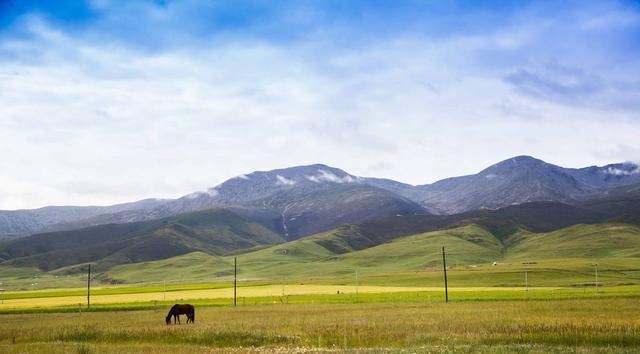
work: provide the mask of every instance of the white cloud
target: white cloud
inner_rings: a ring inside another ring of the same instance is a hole
[[[277,175],[277,180],[276,184],[279,185],[293,185],[297,183],[294,180],[288,179],[286,177],[279,175]]]
[[[188,199],[193,199],[197,198],[201,196],[215,197],[220,194],[219,193],[215,187],[214,188],[210,188],[204,191],[201,191],[188,194],[184,197]]]
[[[604,25],[590,24],[587,33],[564,31],[575,26],[551,17],[541,22],[516,20],[493,32],[425,38],[418,34],[400,34],[353,47],[339,47],[320,35],[301,42],[279,44],[246,38],[198,42],[198,46],[144,51],[110,42],[69,36],[37,18],[31,21],[32,40],[14,39],[0,41],[0,53],[12,53],[0,59],[0,148],[4,152],[0,167],[4,179],[0,185],[0,208],[36,207],[51,204],[107,204],[151,197],[176,197],[207,188],[232,176],[259,170],[322,162],[362,176],[375,162],[377,175],[414,184],[430,183],[438,179],[477,172],[490,164],[515,155],[531,155],[561,165],[576,167],[640,158],[626,153],[640,151],[636,134],[640,129],[640,114],[636,106],[622,107],[637,98],[637,90],[621,96],[613,83],[623,83],[640,69],[636,60],[618,60],[605,45],[590,38]],[[503,79],[521,69],[534,74],[560,57],[562,67],[576,67],[587,73],[594,72],[610,86],[598,93],[597,108],[523,94]],[[307,177],[311,180],[340,183],[353,182],[353,177],[339,177],[326,171]],[[612,140],[626,148],[607,151]]]
[[[607,168],[606,173],[613,175],[620,176],[627,176],[640,173],[640,166],[636,165],[634,169],[626,170],[616,168],[612,167]]]
[[[358,178],[355,178],[349,175],[347,175],[340,177],[330,172],[323,170],[318,170],[318,175],[308,175],[304,177],[313,182],[319,183],[323,182],[338,183],[353,183],[358,181]]]

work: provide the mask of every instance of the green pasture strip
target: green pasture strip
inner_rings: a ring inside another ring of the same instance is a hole
[[[526,290],[482,289],[477,290],[449,288],[449,302],[469,302],[480,301],[484,302],[507,301],[541,301],[613,299],[617,298],[640,299],[640,286],[616,286],[618,287],[590,288],[537,288]],[[299,304],[380,303],[444,303],[445,298],[443,290],[410,292],[372,293],[321,294],[250,297],[238,296],[237,301],[238,306],[263,305],[268,304],[276,305]],[[153,301],[101,304],[94,304],[88,310],[84,304],[80,307],[76,305],[54,306],[40,306],[2,309],[0,314],[31,313],[48,313],[122,311],[151,310],[165,309],[177,302],[175,299],[170,301]],[[180,300],[204,307],[217,306],[233,306],[233,298],[210,298],[190,299]]]
[[[511,267],[493,268],[488,268],[474,269],[449,269],[447,273],[450,286],[459,287],[525,287],[525,270]],[[529,287],[568,287],[595,286],[595,279],[593,269],[582,270],[551,268],[526,269]],[[386,286],[439,287],[444,286],[442,269],[426,271],[395,273],[359,274],[358,281],[360,285]],[[640,271],[625,269],[608,269],[599,270],[599,284],[604,286],[623,285],[640,285]],[[280,279],[280,282],[289,283],[351,285],[355,285],[355,272],[346,275],[303,277],[289,277]],[[278,279],[271,279],[273,283],[278,284]]]

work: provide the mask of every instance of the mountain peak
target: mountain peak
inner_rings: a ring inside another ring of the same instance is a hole
[[[548,164],[544,161],[527,155],[521,155],[502,161],[495,165],[506,164],[524,164],[528,165],[541,164]]]
[[[524,168],[526,169],[539,167],[554,166],[534,157],[525,155],[522,155],[510,158],[497,163],[491,166],[480,172],[480,174],[493,173],[497,173],[503,171],[516,170]]]

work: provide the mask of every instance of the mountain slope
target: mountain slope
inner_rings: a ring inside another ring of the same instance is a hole
[[[493,261],[514,263],[521,267],[523,262],[540,261],[546,265],[530,265],[538,270],[537,276],[549,271],[551,277],[561,275],[562,270],[555,269],[561,262],[570,263],[588,269],[594,261],[609,263],[619,260],[625,264],[640,264],[640,226],[605,223],[596,225],[577,225],[546,233],[535,233],[519,230],[504,241],[482,226],[474,224],[406,236],[366,249],[339,254],[319,245],[310,238],[306,238],[243,254],[237,255],[240,277],[279,280],[288,277],[347,276],[352,283],[355,269],[361,274],[380,275],[385,273],[422,271],[436,268],[439,272],[442,262],[442,245],[446,247],[448,263],[455,268],[462,266],[472,269],[477,265],[491,266]],[[167,276],[160,271],[171,265],[171,272],[194,275],[205,264],[210,265],[207,274],[224,277],[232,274],[233,257],[213,257],[196,253],[165,260],[150,262],[138,265],[126,265],[118,266],[106,272],[107,277],[121,281],[130,281],[134,279],[160,280]],[[504,269],[495,280],[484,278],[485,284],[522,283],[522,271],[511,271]],[[591,273],[577,275],[577,279],[584,281],[592,277]],[[484,284],[473,279],[473,272],[468,274],[471,284]],[[427,276],[434,273],[426,272],[418,276]],[[555,262],[544,262],[544,260],[558,260]],[[441,279],[437,272],[439,287]],[[618,279],[611,274],[610,279]],[[557,284],[552,279],[549,284]]]
[[[211,254],[224,254],[241,249],[282,242],[282,238],[262,226],[244,219],[228,211],[220,209],[209,209],[151,221],[134,223],[101,225],[84,229],[38,234],[0,244],[0,257],[5,260],[5,264],[20,266],[35,266],[44,270],[56,269],[61,267],[89,262],[97,262],[100,268],[106,268],[116,264],[140,262],[167,258],[196,251],[202,251]]]
[[[98,215],[127,212],[125,211],[152,209],[166,202],[161,199],[146,199],[135,202],[119,204],[108,206],[50,206],[37,209],[25,210],[0,210],[0,236],[27,234],[45,230],[57,224],[71,223],[75,221],[93,217]]]
[[[0,211],[0,235],[25,234],[37,232],[67,230],[103,224],[145,221],[163,218],[205,208],[218,207],[226,208],[260,223],[288,239],[292,239],[324,231],[345,223],[357,223],[385,216],[420,214],[454,214],[477,209],[494,209],[534,201],[550,201],[581,205],[587,199],[606,198],[618,188],[640,183],[640,167],[631,163],[612,164],[600,167],[594,166],[578,169],[556,166],[528,156],[519,156],[498,163],[485,169],[477,174],[445,179],[432,184],[415,186],[387,179],[357,177],[337,168],[319,164],[256,172],[232,178],[217,186],[172,200],[148,200],[105,207],[48,207],[34,210]]]
[[[378,219],[355,225],[345,225],[328,232],[308,237],[303,240],[311,240],[335,253],[346,253],[371,247],[405,236],[472,224],[480,225],[498,237],[503,238],[522,229],[528,230],[532,232],[543,232],[557,230],[571,225],[596,223],[606,220],[607,216],[596,212],[560,203],[548,202],[535,202],[494,210],[479,210],[453,215],[426,215],[398,216]]]
[[[528,156],[519,156],[495,164],[474,175],[450,178],[428,185],[416,186],[423,193],[419,201],[427,207],[445,214],[450,214],[484,208],[494,209],[514,204],[519,204],[532,201],[555,201],[567,203],[576,203],[581,200],[604,195],[610,189],[620,186],[640,182],[640,171],[635,164],[616,164],[599,167],[594,166],[580,169],[563,168]]]
[[[587,209],[606,215],[614,221],[640,224],[640,183],[615,188],[610,191],[603,197],[585,201],[580,204],[581,207]]]
[[[348,174],[341,170],[322,165],[311,165],[268,171],[260,171],[236,177],[206,191],[193,193],[175,200],[168,201],[155,208],[101,215],[58,226],[69,229],[109,223],[118,223],[149,220],[175,215],[204,208],[223,207],[247,218],[258,222],[289,240],[331,229],[342,224],[358,223],[384,216],[422,214],[426,213],[425,209],[417,203],[387,190],[363,183],[363,179]]]

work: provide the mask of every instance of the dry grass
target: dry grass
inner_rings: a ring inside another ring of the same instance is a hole
[[[378,351],[493,352],[555,352],[559,351],[608,352],[640,352],[640,301],[633,299],[605,299],[599,300],[464,302],[444,304],[408,304],[404,303],[378,304],[264,305],[233,308],[198,308],[195,325],[166,326],[163,321],[165,313],[158,311],[119,312],[3,315],[0,325],[0,352],[154,352],[158,351],[183,352],[254,351],[275,352]]]

